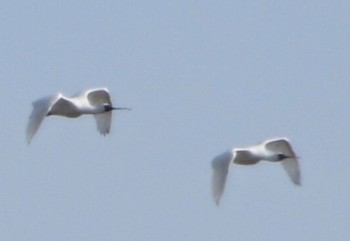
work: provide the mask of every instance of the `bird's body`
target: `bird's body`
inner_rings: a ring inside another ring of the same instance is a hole
[[[286,138],[280,138],[268,140],[260,144],[245,148],[236,148],[225,152],[214,158],[212,162],[213,173],[212,182],[212,192],[215,201],[218,205],[224,190],[229,169],[231,162],[240,165],[252,165],[257,163],[260,161],[281,162],[292,182],[297,185],[300,185],[300,173],[298,159],[293,150],[289,142]]]
[[[116,108],[112,106],[109,91],[105,88],[98,88],[84,91],[71,97],[67,97],[59,93],[42,98],[33,102],[33,108],[27,128],[26,136],[29,143],[45,117],[53,115],[62,116],[70,118],[76,118],[82,115],[87,114],[95,115],[94,116],[97,122],[97,127],[101,134],[105,135],[109,133],[111,125],[112,110],[119,109],[129,109],[127,108]]]

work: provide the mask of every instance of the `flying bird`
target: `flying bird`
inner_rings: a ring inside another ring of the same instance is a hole
[[[229,169],[231,163],[242,165],[252,165],[257,163],[260,161],[280,162],[290,178],[295,185],[301,185],[298,158],[293,150],[289,140],[285,138],[279,138],[267,140],[259,144],[245,148],[235,148],[219,155],[213,159],[212,164],[213,171],[212,182],[212,194],[215,202],[218,206],[224,190]]]
[[[37,131],[45,117],[56,115],[72,118],[78,117],[84,114],[91,114],[95,116],[98,131],[103,135],[110,133],[112,114],[112,110],[130,110],[129,108],[113,107],[108,89],[104,88],[97,88],[83,91],[71,97],[67,97],[60,93],[48,96],[37,100],[32,103],[33,107],[26,130],[26,138],[28,143],[29,143]]]

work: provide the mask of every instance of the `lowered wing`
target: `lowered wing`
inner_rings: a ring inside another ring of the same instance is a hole
[[[219,205],[220,199],[224,191],[227,177],[230,165],[233,159],[233,153],[230,151],[228,151],[214,158],[212,162],[213,173],[212,178],[212,193],[214,200],[217,205]]]
[[[60,99],[62,95],[60,94],[56,94],[54,95],[48,96],[35,101],[32,103],[33,107],[33,109],[31,115],[29,116],[29,120],[26,131],[26,139],[29,144],[31,140],[37,131],[41,124],[43,120],[46,116],[53,105]]]

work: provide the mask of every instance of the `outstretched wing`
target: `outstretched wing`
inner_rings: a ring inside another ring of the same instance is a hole
[[[29,120],[26,131],[26,139],[29,144],[32,138],[35,134],[40,126],[43,120],[46,116],[54,103],[60,99],[62,95],[58,93],[58,94],[53,95],[45,97],[35,101],[32,103],[33,107],[32,113],[31,114],[29,118]]]
[[[225,188],[226,181],[230,165],[233,159],[233,155],[232,151],[227,151],[222,154],[214,158],[212,162],[213,173],[212,178],[212,193],[214,200],[217,205],[219,205],[220,200]]]
[[[282,138],[283,139],[278,139],[267,141],[265,144],[266,149],[267,149],[274,152],[284,154],[291,157],[292,158],[287,158],[283,160],[282,161],[282,165],[286,171],[290,178],[293,183],[297,185],[301,185],[301,178],[299,164],[298,159],[289,142],[288,139]]]

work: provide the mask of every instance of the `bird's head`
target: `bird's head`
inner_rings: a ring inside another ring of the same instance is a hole
[[[288,158],[291,158],[291,156],[286,155],[282,153],[278,153],[280,154],[277,154],[278,158],[280,161]]]
[[[111,111],[115,109],[112,105],[108,104],[104,104],[103,106],[106,113],[107,112]]]

